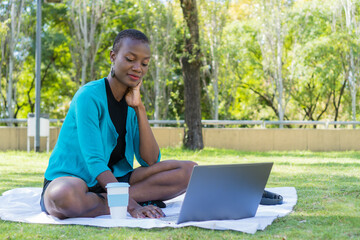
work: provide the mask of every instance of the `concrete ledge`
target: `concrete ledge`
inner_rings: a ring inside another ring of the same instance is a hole
[[[27,128],[25,127],[0,127],[0,149],[1,151],[12,150],[22,150],[26,151],[27,149]],[[56,143],[60,130],[60,128],[51,127],[50,130],[50,149],[52,150],[54,147]],[[46,151],[46,138],[41,136],[40,141],[40,151]],[[34,138],[30,138],[30,149],[33,150],[34,146]]]
[[[203,129],[205,146],[209,147],[231,149],[250,151],[284,151],[299,150],[322,151],[337,151],[360,150],[360,130],[342,129]]]
[[[360,130],[356,129],[261,129],[224,128],[203,128],[204,146],[209,147],[231,149],[249,151],[284,151],[299,150],[322,151],[337,151],[360,150]],[[11,150],[27,150],[27,132],[26,127],[0,127],[0,151]],[[184,134],[184,128],[164,127],[153,127],[152,129],[160,147],[176,147],[181,146]],[[50,149],[54,148],[60,131],[59,127],[54,127],[50,129]],[[40,150],[46,151],[46,139],[41,137]],[[31,149],[33,149],[33,138],[31,138]]]

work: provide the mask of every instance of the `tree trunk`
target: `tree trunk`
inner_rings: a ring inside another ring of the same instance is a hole
[[[201,121],[200,95],[200,64],[196,64],[193,62],[189,62],[189,58],[185,57],[181,58],[182,65],[184,82],[185,114],[186,131],[184,137],[184,143],[185,147],[194,150],[203,148],[202,128]]]
[[[217,51],[217,47],[218,48],[216,35],[214,33],[213,40],[214,41],[210,41],[211,47],[210,45],[210,50],[212,61],[211,60],[212,70],[212,81],[214,93],[213,108],[213,116],[212,116],[214,120],[218,120],[218,101],[219,103],[218,97],[219,93],[218,86],[218,70],[219,66],[217,57],[218,57],[215,51]]]
[[[9,50],[9,70],[8,81],[7,102],[7,106],[8,118],[13,118],[13,101],[12,103],[13,97],[13,59],[15,39],[15,21],[16,17],[15,10],[15,3],[11,1],[11,20],[10,29]]]
[[[282,38],[281,29],[282,29],[280,16],[281,14],[281,2],[276,3],[278,4],[276,14],[276,25],[277,39],[276,37],[277,43],[277,54],[276,52],[277,58],[277,62],[276,60],[277,66],[277,78],[275,81],[277,82],[278,96],[278,103],[279,121],[283,121],[284,119],[283,95],[283,88],[282,67],[282,47],[283,49]],[[280,124],[279,127],[283,129],[283,124]]]
[[[83,41],[84,41],[83,44],[84,51],[82,57],[82,66],[81,83],[82,87],[86,82],[86,78],[87,60],[88,62],[87,58],[89,46],[88,31],[88,27],[87,20],[88,22],[87,15],[87,8],[86,1],[84,0],[82,2],[82,7],[80,3],[79,6],[79,8],[84,8],[83,9],[83,11],[80,9],[79,9],[79,13],[83,12],[82,13],[83,13],[82,17],[81,15],[79,16],[80,24],[80,28],[82,33]]]
[[[200,48],[199,33],[198,18],[196,0],[180,0],[180,2],[183,13],[188,29],[187,29],[191,36],[185,40],[185,55],[181,59],[184,82],[185,114],[185,123],[186,125],[184,137],[184,147],[194,150],[199,149],[203,149],[204,145],[203,144],[201,117],[200,94],[200,69],[201,65],[200,56]]]
[[[350,44],[349,63],[349,69],[348,80],[351,94],[352,106],[352,121],[356,121],[356,91],[357,93],[356,84],[356,78],[354,73],[355,71],[354,56],[352,47]],[[344,7],[346,23],[346,27],[348,32],[348,35],[351,36],[354,28],[355,30],[356,28],[355,11],[355,6],[352,0],[346,0],[346,2],[342,0],[343,7]],[[354,123],[353,127],[355,130],[356,126]]]
[[[2,92],[2,68],[5,57],[6,46],[5,41],[6,43],[6,35],[8,34],[3,34],[5,35],[0,35],[1,46],[0,51],[1,51],[0,70],[0,118],[6,117],[5,116],[6,114],[5,97]],[[9,18],[9,14],[7,14],[5,15],[0,17],[0,21],[4,22]],[[6,81],[5,79],[5,83],[4,86],[6,86]],[[5,28],[6,30],[6,25]],[[5,78],[6,79],[6,75]]]
[[[213,62],[214,70],[213,80],[214,98],[214,114],[213,118],[214,120],[218,120],[219,118],[218,114],[219,106],[219,98],[218,81],[218,62],[217,60]]]
[[[90,81],[97,79],[101,76],[97,75],[99,74],[95,75],[94,70],[94,66],[97,53],[100,47],[101,41],[102,43],[102,37],[100,33],[99,39],[98,39],[96,44],[93,47],[91,51],[91,55],[90,68]]]
[[[82,87],[86,82],[86,77],[87,61],[87,55],[88,51],[85,47],[84,52],[84,54],[82,56],[82,67],[81,82]]]
[[[159,64],[159,55],[156,47],[154,57],[154,62],[156,66],[155,68],[154,87],[155,97],[154,114],[154,118],[155,120],[159,120],[160,118],[160,97],[161,99],[160,92],[160,68],[158,64]],[[158,123],[153,126],[158,127]]]
[[[352,103],[352,121],[356,121],[356,91],[357,93],[356,86],[356,79],[354,73],[354,58],[352,49],[350,49],[350,57],[349,76],[349,82],[351,95]],[[353,128],[355,129],[356,128],[356,124],[353,124]]]
[[[348,79],[348,76],[346,76],[344,77],[344,81],[341,86],[338,99],[336,99],[336,93],[335,95],[336,90],[334,87],[333,91],[333,104],[335,111],[334,121],[337,121],[338,119],[339,113],[341,102],[341,100],[343,96]],[[334,125],[334,128],[337,128],[337,125]]]
[[[2,68],[3,62],[5,55],[5,39],[1,39],[1,52],[0,69],[0,99],[2,96],[2,87],[1,83],[2,77]],[[2,114],[2,112],[3,110],[1,100],[0,101],[0,117],[4,116]]]

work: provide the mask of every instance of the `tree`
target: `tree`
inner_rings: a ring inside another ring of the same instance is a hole
[[[349,43],[349,47],[348,62],[348,80],[350,88],[352,104],[352,120],[356,122],[356,101],[357,85],[356,72],[358,72],[358,68],[356,63],[358,60],[354,55],[354,44],[356,47],[356,43],[352,43],[352,38],[358,38],[360,31],[360,26],[355,17],[355,10],[356,12],[355,3],[353,0],[341,0],[344,9],[347,33],[350,39]],[[355,128],[356,126],[354,123],[353,127]]]
[[[74,28],[70,28],[73,32],[74,42],[71,49],[75,61],[81,65],[81,85],[84,85],[87,81],[88,64],[90,64],[90,73],[93,74],[93,69],[96,55],[102,41],[102,33],[103,29],[100,23],[101,19],[106,20],[103,16],[103,14],[108,4],[108,0],[70,0],[69,4],[71,23]],[[92,81],[94,76],[89,76]],[[76,75],[76,81],[78,81],[78,77]]]
[[[71,57],[68,44],[69,34],[68,24],[66,24],[66,11],[67,9],[65,4],[42,4],[42,24],[45,28],[42,32],[42,39],[41,84],[41,112],[45,113],[49,113],[51,118],[56,118],[60,119],[65,117],[68,106],[77,88],[76,84],[71,81],[72,69]],[[35,42],[36,22],[36,4],[29,4],[26,8],[26,14],[23,14],[23,27],[21,31],[22,40],[21,49],[28,54],[23,53],[21,58],[23,62],[20,70],[19,68],[16,84],[14,87],[16,104],[14,114],[14,118],[26,118],[29,112],[34,112],[35,98],[35,51],[36,46]],[[19,50],[17,50],[17,56],[19,56]]]
[[[331,43],[332,39],[324,36],[324,33],[328,34],[330,27],[328,20],[331,15],[330,11],[323,11],[328,8],[314,2],[303,3],[297,3],[289,13],[289,17],[288,30],[291,41],[296,43],[293,48],[293,59],[296,59],[295,71],[292,71],[295,76],[293,80],[290,93],[292,98],[292,115],[304,120],[309,120],[316,121],[327,117],[331,109],[331,101],[333,97],[333,93],[330,89],[337,91],[337,86],[332,85],[332,80],[337,78],[341,71],[339,63],[333,56],[334,52],[334,47]]]
[[[358,108],[360,57],[359,18],[360,6],[359,1],[351,0],[242,0],[180,1],[181,5],[174,1],[152,0],[88,0],[64,0],[62,4],[43,4],[43,15],[41,81],[41,110],[49,113],[52,118],[63,118],[74,93],[82,82],[108,75],[110,69],[109,50],[118,32],[127,28],[136,28],[145,32],[150,39],[153,56],[149,72],[144,79],[142,94],[150,118],[163,119],[185,118],[186,124],[184,143],[192,148],[201,135],[201,118],[273,120],[277,119],[332,120],[354,120],[359,117]],[[35,96],[34,87],[36,0],[10,0],[0,2],[0,117],[24,118],[33,109]]]
[[[19,38],[22,17],[21,15],[23,8],[24,0],[21,0],[17,5],[15,1],[10,1],[10,20],[11,18],[10,25],[10,34],[8,38],[9,52],[9,61],[8,68],[9,66],[8,75],[8,83],[7,98],[6,96],[7,102],[7,109],[9,119],[14,117],[14,105],[17,103],[14,103],[14,90],[13,85],[14,78],[13,80],[14,60],[14,53],[15,47],[18,42],[18,36]]]
[[[205,74],[203,75],[207,75],[210,77],[212,85],[213,96],[212,97],[209,90],[208,90],[203,77],[204,86],[207,95],[212,107],[211,110],[212,119],[219,120],[219,71],[220,73],[219,65],[222,55],[221,49],[222,41],[223,30],[225,26],[226,22],[226,18],[227,12],[229,5],[229,0],[223,0],[221,1],[200,1],[201,16],[202,22],[202,29],[201,33],[203,41],[201,42],[202,52],[205,53],[203,57],[203,66]]]
[[[196,0],[180,0],[180,2],[184,17],[187,27],[185,33],[185,41],[184,54],[181,59],[182,69],[183,69],[184,87],[185,111],[185,121],[186,127],[184,137],[184,147],[194,150],[197,149],[203,149],[202,127],[201,122],[200,92],[200,69],[201,65],[200,52],[199,29],[199,25]]]
[[[253,115],[257,112],[261,115],[258,119],[273,119],[273,114],[268,110],[271,110],[279,120],[283,120],[287,118],[285,111],[286,106],[290,99],[289,92],[284,90],[289,88],[294,75],[293,73],[295,64],[290,56],[291,48],[294,43],[286,41],[287,37],[287,33],[285,24],[288,6],[282,7],[281,1],[259,1],[255,2],[246,2],[247,7],[249,14],[245,13],[244,20],[240,21],[234,21],[226,31],[225,37],[226,51],[226,60],[225,64],[226,78],[230,79],[229,87],[241,88],[244,90],[232,91],[228,91],[236,94],[235,101],[242,99],[242,108],[247,110],[246,116]],[[244,104],[252,104],[249,106],[244,106]],[[240,96],[240,92],[246,96]]]
[[[261,7],[262,25],[261,30],[261,34],[259,40],[259,45],[260,43],[263,59],[264,73],[269,75],[264,77],[267,78],[271,81],[273,81],[274,92],[277,100],[277,107],[278,117],[280,121],[284,121],[285,104],[284,94],[283,71],[283,59],[282,61],[283,53],[285,31],[284,24],[282,18],[282,0],[272,0],[270,1],[263,1]],[[282,125],[279,126],[282,128]]]
[[[9,29],[8,27],[9,15],[9,11],[5,11],[5,9],[0,9],[1,13],[7,12],[7,14],[1,14],[0,17],[0,48],[1,52],[0,67],[0,99],[1,97],[0,103],[0,117],[3,117],[3,107],[6,105],[1,100],[5,100],[4,94],[2,93],[2,89],[3,79],[2,81],[3,73],[3,66],[5,62],[6,42],[7,33]]]
[[[174,75],[172,71],[174,60],[176,40],[176,31],[177,31],[173,15],[173,7],[171,2],[162,3],[160,0],[142,0],[135,2],[139,2],[140,15],[141,19],[141,27],[150,40],[152,55],[151,67],[149,68],[149,72],[145,78],[142,85],[144,94],[146,98],[146,103],[152,107],[146,109],[154,109],[153,113],[153,117],[155,120],[166,119],[169,108],[169,104],[168,104],[173,87],[176,83],[172,80]]]
[[[18,106],[17,99],[17,82],[23,68],[24,60],[29,53],[29,36],[24,33],[29,26],[24,26],[23,23],[24,18],[29,12],[29,6],[31,6],[31,1],[27,0],[13,1],[3,1],[0,5],[0,37],[1,45],[0,78],[0,95],[2,99],[0,106],[0,117],[11,118],[17,117],[16,116]]]

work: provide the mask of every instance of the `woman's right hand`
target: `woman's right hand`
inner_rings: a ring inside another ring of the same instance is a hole
[[[165,215],[162,210],[158,207],[153,205],[141,206],[139,205],[136,207],[128,210],[131,216],[135,218],[147,218],[145,217],[152,218],[158,218],[165,217]]]

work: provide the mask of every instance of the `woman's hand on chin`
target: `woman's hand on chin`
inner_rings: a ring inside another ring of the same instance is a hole
[[[136,108],[142,105],[140,90],[140,88],[142,84],[142,79],[137,85],[137,86],[130,88],[132,87],[129,87],[125,95],[125,99],[129,107]]]

